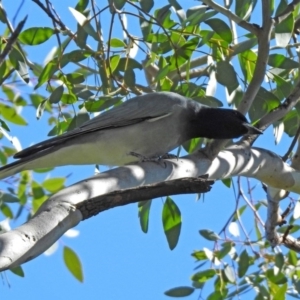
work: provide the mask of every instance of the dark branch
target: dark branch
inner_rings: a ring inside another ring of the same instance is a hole
[[[8,55],[12,48],[14,43],[16,42],[18,37],[21,32],[24,25],[27,19],[27,15],[17,26],[15,30],[12,33],[10,37],[7,41],[7,43],[4,49],[0,55],[0,64],[1,66],[6,56]]]
[[[77,205],[76,208],[81,211],[84,220],[96,215],[101,212],[112,208],[138,202],[141,201],[168,195],[172,195],[196,193],[204,193],[209,192],[214,181],[208,180],[204,177],[192,178],[184,178],[163,182],[122,190],[112,192],[98,197],[92,198]]]
[[[286,161],[293,150],[294,147],[300,135],[300,126],[299,126],[295,135],[290,146],[289,147],[288,151],[286,153],[282,158],[282,159],[285,163]]]

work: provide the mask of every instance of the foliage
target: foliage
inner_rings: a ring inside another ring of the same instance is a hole
[[[187,7],[182,1],[170,0],[161,6],[161,2],[144,0],[137,1],[111,0],[96,8],[93,1],[81,0],[70,11],[76,23],[76,28],[69,29],[50,6],[46,7],[40,1],[36,1],[45,17],[56,25],[25,27],[12,44],[8,55],[0,57],[0,83],[5,99],[0,99],[0,139],[4,142],[0,149],[0,162],[5,165],[18,149],[18,140],[9,136],[9,129],[12,125],[23,126],[30,122],[22,116],[22,107],[35,106],[37,118],[46,118],[50,127],[49,136],[60,134],[77,126],[89,118],[91,113],[102,111],[112,107],[131,96],[154,91],[172,91],[214,107],[226,105],[238,107],[248,113],[251,122],[260,124],[261,119],[282,106],[291,105],[284,115],[271,120],[265,127],[273,124],[277,144],[285,132],[292,139],[297,133],[300,121],[299,104],[290,105],[286,99],[298,82],[299,62],[299,51],[293,25],[299,13],[299,4],[289,10],[286,1],[263,1],[261,8],[255,0],[232,1],[225,11],[210,1],[202,1],[210,5],[196,3],[194,7]],[[205,229],[200,230],[201,238],[208,240],[210,246],[193,252],[192,256],[199,263],[198,270],[191,278],[192,287],[179,287],[166,291],[166,296],[183,297],[202,290],[208,282],[214,283],[207,299],[229,299],[242,296],[253,288],[257,294],[256,299],[285,299],[287,293],[299,298],[300,294],[298,255],[292,250],[276,253],[264,238],[264,227],[258,215],[264,212],[265,202],[252,200],[240,205],[240,199],[248,200],[238,183],[237,209],[219,234]],[[1,195],[1,211],[4,216],[13,219],[24,213],[23,207],[31,202],[31,215],[52,194],[64,186],[65,178],[54,178],[39,182],[33,179],[30,172],[23,172],[8,183],[8,191]],[[179,240],[181,225],[181,210],[169,196],[164,203],[162,213],[163,228],[170,248],[174,248]],[[268,26],[263,14],[267,12],[273,17],[282,15],[282,19],[276,20],[269,44],[262,45],[256,35],[266,28],[251,23],[258,23],[256,15],[262,15],[263,26]],[[64,260],[69,270],[80,281],[84,280],[79,258],[71,248],[64,247]],[[0,20],[5,28],[2,33],[1,51],[8,45],[13,28],[4,7],[0,8]],[[39,51],[39,47],[50,42],[57,44],[55,50],[49,53],[45,64],[26,53],[29,48]],[[151,200],[139,204],[139,214],[142,230],[147,233]],[[243,228],[242,217],[247,214],[252,216],[254,232],[250,234]],[[184,145],[186,151],[191,152],[208,141],[198,139]],[[249,107],[245,106],[243,100],[252,93],[256,95]],[[225,102],[216,97],[216,88],[223,90]],[[19,203],[19,210],[15,215],[10,207],[10,203]],[[233,182],[227,179],[223,181],[226,187],[234,188]],[[20,276],[24,276],[22,269],[18,268],[11,271]],[[292,217],[287,221],[293,225],[297,219]],[[12,141],[13,146],[5,145],[6,140]],[[295,224],[293,230],[298,231],[300,227]],[[259,76],[266,78],[265,82],[260,81]],[[251,197],[251,186],[247,186]],[[281,232],[288,230],[283,226]],[[102,24],[103,19],[110,21]],[[34,88],[27,86],[28,81]]]

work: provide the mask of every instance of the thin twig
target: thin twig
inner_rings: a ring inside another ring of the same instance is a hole
[[[277,24],[281,23],[283,21],[295,10],[296,6],[296,5],[300,3],[300,0],[295,0],[288,4],[287,6],[284,10],[284,11],[280,13],[280,14],[275,17],[274,18],[274,22]]]
[[[245,29],[253,34],[257,35],[258,34],[258,30],[257,27],[244,20],[235,14],[230,10],[222,6],[211,0],[202,0],[202,2],[215,10],[220,13],[227,17],[231,20],[238,24],[241,27]]]
[[[60,26],[62,30],[69,30],[66,26],[60,19],[55,17],[51,11],[42,3],[38,0],[31,0],[35,3],[48,15],[50,19],[51,19]]]
[[[20,34],[27,19],[27,15],[21,22],[20,21],[16,28],[12,33],[10,37],[7,41],[7,43],[5,47],[0,55],[0,67],[4,61],[6,56],[8,55],[11,50],[14,43],[16,42],[19,35]]]
[[[300,135],[300,126],[299,126],[295,135],[293,139],[291,144],[290,145],[287,152],[286,153],[282,158],[282,159],[285,163],[286,161],[287,160],[295,145]]]
[[[58,31],[55,31],[55,33],[60,50],[61,49],[61,54],[63,51],[61,48],[61,45],[62,46],[60,38],[59,33]],[[55,13],[55,11],[51,3],[47,0],[46,2],[48,10],[50,11],[50,5],[52,9]],[[53,19],[51,18],[52,23],[54,28],[56,27],[56,25]]]

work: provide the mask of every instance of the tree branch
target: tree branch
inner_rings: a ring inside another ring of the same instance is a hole
[[[295,0],[288,4],[285,10],[275,17],[274,16],[274,20],[275,24],[279,24],[280,23],[284,20],[295,10],[296,6],[296,5],[300,3],[300,0]]]
[[[238,24],[239,26],[256,35],[257,33],[257,28],[253,25],[251,24],[239,17],[231,11],[223,6],[222,6],[211,0],[202,0],[202,2],[215,10],[220,13],[227,17],[231,20]]]
[[[154,198],[156,198],[168,195],[172,195],[196,193],[204,193],[209,192],[214,181],[208,181],[204,178],[184,178],[152,184],[144,186],[116,191],[81,202],[76,207],[82,214],[84,220],[98,214],[103,211],[119,206],[122,206]]]
[[[1,53],[0,56],[0,66],[1,66],[5,58],[10,52],[12,48],[14,43],[16,42],[19,35],[20,34],[27,19],[27,15],[17,26],[16,28],[12,33],[9,39],[7,39],[7,42],[5,47]]]
[[[256,148],[246,148],[234,146],[219,153],[217,158],[211,161],[200,152],[184,157],[165,161],[165,168],[152,162],[147,162],[121,167],[104,172],[75,184],[60,191],[51,197],[41,206],[39,210],[28,222],[13,230],[0,235],[0,271],[19,265],[32,259],[46,250],[69,229],[75,226],[84,218],[77,207],[90,199],[97,201],[100,196],[119,190],[148,185],[164,181],[168,181],[186,177],[193,178],[207,173],[211,181],[238,175],[256,178],[270,186],[295,192],[300,194],[300,173],[289,166],[277,155],[267,150]],[[117,200],[116,205],[122,205],[121,200]],[[149,197],[147,188],[144,193]],[[284,240],[289,241],[289,236]]]

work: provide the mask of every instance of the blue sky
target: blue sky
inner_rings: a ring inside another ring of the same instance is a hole
[[[2,299],[104,299],[115,300],[124,299],[139,300],[158,300],[169,299],[162,293],[170,288],[183,285],[191,285],[189,278],[195,271],[196,264],[190,254],[195,250],[200,250],[205,246],[210,248],[212,243],[207,242],[199,235],[198,230],[206,228],[218,232],[225,224],[235,207],[234,192],[224,186],[221,182],[217,182],[210,193],[205,195],[204,200],[196,201],[196,195],[179,196],[174,198],[182,213],[183,219],[182,230],[178,246],[173,251],[169,250],[163,231],[161,220],[161,214],[164,199],[156,199],[152,204],[150,215],[150,224],[148,234],[142,233],[139,225],[137,205],[130,205],[108,211],[81,223],[75,228],[81,232],[77,238],[71,238],[63,237],[59,242],[59,249],[51,256],[47,257],[43,255],[23,265],[25,273],[25,278],[20,278],[9,272],[2,273],[2,283],[1,295]],[[20,137],[23,148],[46,138],[50,127],[45,127],[46,119],[35,120],[35,109],[25,109],[24,116],[30,120],[30,125],[22,128],[11,126],[11,134]],[[84,275],[84,283],[80,283],[72,277],[65,266],[62,257],[62,249],[64,245],[71,247],[79,256],[83,265]],[[26,27],[46,25],[47,18],[41,10],[31,1],[26,1],[16,20],[22,19],[27,13],[29,16]],[[51,176],[64,176],[71,173],[67,184],[74,183],[93,174],[93,166],[65,167],[51,172]],[[276,148],[275,145],[272,130],[268,129],[264,136],[260,138],[256,145],[273,149],[277,154],[284,154],[288,144],[286,136]],[[71,29],[77,24],[66,7],[70,6],[75,7],[76,1],[67,0],[62,2],[57,0],[52,0],[53,4],[58,10],[61,17]],[[32,60],[42,63],[51,47],[51,43],[47,43],[37,52],[33,49],[26,48]],[[4,0],[2,5],[8,10],[8,14],[11,19],[21,1],[14,1]],[[258,181],[250,180],[251,186],[256,186],[254,193],[256,199],[266,198]],[[194,6],[199,3],[193,1],[179,1],[183,6]],[[197,299],[199,294],[195,293],[186,299]],[[14,227],[23,222],[24,218],[10,225]],[[220,99],[224,93],[219,89],[217,96]],[[253,295],[243,296],[243,299],[253,299]],[[209,287],[204,294],[210,293]],[[158,4],[162,5],[166,1],[162,1]],[[253,226],[250,219],[248,225]],[[2,23],[0,29],[3,33]],[[6,187],[1,183],[2,188]]]

